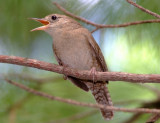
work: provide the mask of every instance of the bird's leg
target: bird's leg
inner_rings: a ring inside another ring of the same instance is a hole
[[[90,71],[90,74],[93,78],[93,88],[94,90],[94,85],[97,80],[96,73],[96,68],[94,67],[92,67]]]

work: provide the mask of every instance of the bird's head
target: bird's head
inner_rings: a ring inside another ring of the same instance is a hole
[[[80,26],[80,24],[71,18],[67,16],[58,14],[53,14],[49,15],[43,18],[29,18],[31,19],[39,22],[43,24],[43,26],[41,26],[31,30],[31,31],[42,30],[48,32],[50,34],[51,34],[57,30],[60,30],[65,28],[68,29],[72,29],[76,27]]]

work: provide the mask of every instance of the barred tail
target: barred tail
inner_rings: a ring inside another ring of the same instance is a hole
[[[88,82],[86,83],[88,87],[91,91],[95,99],[98,104],[101,104],[109,106],[113,106],[110,96],[109,91],[108,93],[108,88],[106,87],[106,83],[94,83],[94,84],[90,82]],[[113,111],[112,111],[105,109],[100,109],[103,117],[105,118],[103,119],[110,120],[111,120],[113,116]]]

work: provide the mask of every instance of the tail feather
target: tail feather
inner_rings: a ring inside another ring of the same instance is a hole
[[[86,83],[88,87],[91,91],[95,99],[98,104],[102,104],[108,106],[113,106],[110,96],[109,91],[108,93],[108,88],[106,87],[106,83],[96,83],[94,84],[90,82],[88,82]],[[112,119],[113,115],[113,111],[112,111],[105,109],[100,109],[103,117],[104,117],[104,119],[108,120]]]

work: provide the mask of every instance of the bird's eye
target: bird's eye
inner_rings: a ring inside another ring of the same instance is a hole
[[[57,18],[58,17],[54,15],[50,18],[52,18],[52,20],[56,20]]]

